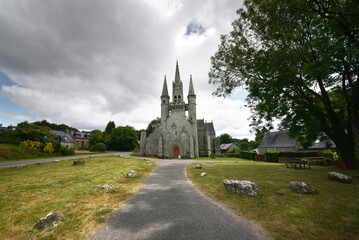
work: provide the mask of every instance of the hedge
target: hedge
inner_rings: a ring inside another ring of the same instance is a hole
[[[240,158],[240,154],[236,153],[226,153],[226,155],[227,157]]]
[[[257,154],[256,152],[246,151],[241,151],[240,153],[240,157],[246,159],[252,160],[256,160],[256,156]]]
[[[103,143],[96,143],[94,147],[95,151],[98,151],[103,152],[107,150],[105,149],[107,149],[105,144]]]
[[[280,152],[278,151],[269,151],[264,153],[266,157],[266,161],[269,162],[279,162],[279,158]]]

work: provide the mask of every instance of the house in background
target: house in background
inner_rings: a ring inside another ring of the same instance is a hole
[[[5,131],[8,130],[14,130],[17,128],[12,126],[11,125],[7,127],[3,127],[1,123],[0,125],[0,133]]]
[[[51,133],[55,135],[56,135],[55,140],[57,141],[63,146],[70,148],[74,148],[75,146],[75,142],[73,138],[67,133],[60,131],[54,130],[50,130]]]
[[[222,144],[220,145],[220,149],[221,153],[225,153],[227,150],[238,149],[239,151],[239,148],[236,144],[232,143],[228,143],[226,144]]]
[[[309,151],[318,152],[322,150],[328,149],[325,143],[317,141],[315,144],[307,149],[303,149],[300,145],[296,140],[291,138],[288,136],[286,131],[279,131],[275,132],[270,132],[265,135],[263,139],[259,145],[257,149],[257,154],[262,155],[266,152],[269,151],[292,152],[299,151]],[[331,144],[332,145],[330,149],[335,150],[335,145],[332,141]]]
[[[88,148],[89,146],[89,141],[91,137],[91,133],[85,132],[70,132],[71,135],[74,140],[77,147],[78,148]]]

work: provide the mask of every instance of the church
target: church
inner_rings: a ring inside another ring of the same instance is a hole
[[[141,156],[147,156],[152,155],[164,158],[197,158],[200,156],[209,156],[219,153],[219,140],[216,135],[213,122],[207,122],[203,119],[197,120],[196,107],[196,96],[191,75],[190,77],[189,88],[187,97],[188,103],[185,103],[183,91],[183,82],[181,81],[178,62],[176,62],[175,78],[172,84],[172,102],[168,93],[166,75],[164,79],[161,98],[161,122],[148,137],[145,132],[141,132],[140,150]]]

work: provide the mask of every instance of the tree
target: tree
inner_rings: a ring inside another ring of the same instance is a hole
[[[114,121],[109,121],[105,129],[105,132],[108,134],[110,134],[112,130],[112,129],[116,128]]]
[[[155,130],[157,126],[161,124],[161,118],[157,117],[157,118],[153,120],[149,123],[147,128],[146,131],[146,135],[147,137]]]
[[[28,140],[35,141],[43,143],[47,142],[53,139],[53,135],[50,132],[50,128],[48,127],[38,126],[34,124],[29,123],[26,121],[18,124],[15,130],[9,130],[5,131],[0,134],[0,142],[3,143],[19,144],[20,142]]]
[[[46,120],[41,120],[43,121],[36,121],[32,123],[38,126],[43,126],[48,127],[52,130],[64,131],[65,132],[67,130],[78,132],[79,130],[75,128],[69,126],[65,124],[60,124],[50,123]]]
[[[94,146],[98,143],[106,143],[104,136],[103,138],[103,133],[99,130],[97,129],[93,131],[92,130],[91,137],[89,140],[89,142],[90,146]]]
[[[131,126],[120,126],[118,127],[113,129],[110,134],[109,145],[110,150],[128,151],[135,149],[137,142],[138,139],[136,130]]]
[[[233,141],[232,137],[227,133],[224,133],[219,136],[220,142],[220,144],[232,143]]]
[[[218,96],[226,96],[232,93],[236,87],[243,86],[249,93],[247,99],[248,105],[252,111],[252,125],[259,127],[270,127],[274,119],[281,119],[280,127],[289,130],[289,136],[295,138],[305,147],[311,145],[323,131],[336,145],[340,158],[346,161],[353,168],[359,165],[359,46],[358,42],[359,20],[358,15],[359,5],[353,0],[343,1],[317,0],[284,0],[268,1],[256,0],[250,1],[246,0],[243,7],[237,11],[239,18],[233,22],[233,30],[230,34],[221,36],[221,43],[215,55],[211,57],[211,69],[209,73],[210,83],[217,85],[217,90],[213,93]],[[342,108],[335,108],[339,104]]]

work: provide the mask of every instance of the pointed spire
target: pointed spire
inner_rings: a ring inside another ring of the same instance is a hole
[[[192,75],[190,75],[190,80],[189,91],[188,95],[190,96],[191,95],[195,95],[193,84],[192,77]]]
[[[166,74],[164,77],[163,89],[162,92],[162,96],[169,96],[168,93],[167,85],[166,78]]]
[[[176,62],[176,67],[175,78],[175,82],[181,82],[180,77],[179,69],[178,64],[178,59]]]

